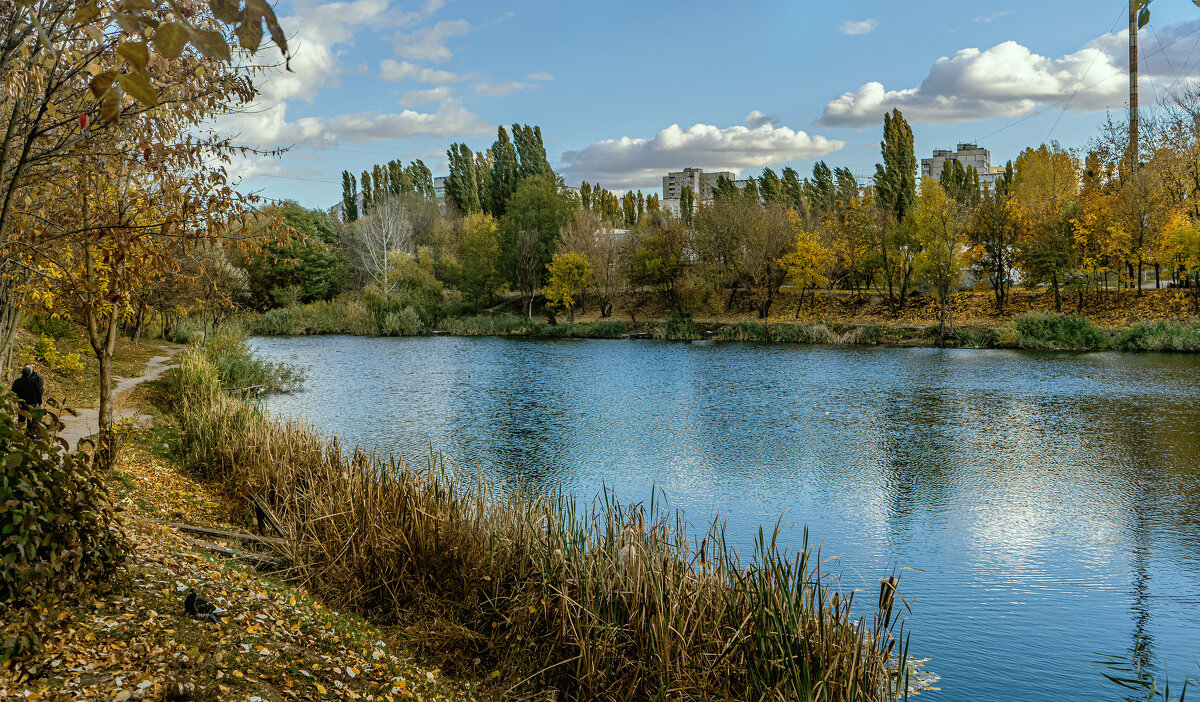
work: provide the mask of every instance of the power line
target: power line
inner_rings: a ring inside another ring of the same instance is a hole
[[[1079,89],[1085,79],[1090,72],[1099,56],[1102,52],[1097,49],[1093,56],[1092,60],[1085,72],[1077,81],[1074,91],[1063,107],[1058,117],[1047,134],[1044,141],[1048,142],[1051,136],[1065,113],[1069,108],[1071,103],[1079,93]],[[1107,34],[1112,34],[1126,12],[1122,9]]]
[[[1045,112],[1070,99],[1070,96],[1047,105],[1041,109],[1000,128],[980,138],[981,142],[997,134]],[[1165,45],[1160,45],[1156,51],[1143,55],[1143,60],[1150,56],[1157,55],[1176,43],[1200,31],[1200,23],[1195,28]],[[1111,75],[1087,86],[1078,92],[1085,92],[1114,78],[1125,75],[1124,71],[1111,74]]]

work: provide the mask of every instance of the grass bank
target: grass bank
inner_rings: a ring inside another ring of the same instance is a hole
[[[774,533],[760,532],[752,553],[743,556],[727,545],[716,522],[702,534],[690,534],[682,515],[665,513],[658,503],[623,505],[607,494],[587,507],[570,499],[445,474],[432,465],[414,468],[393,458],[350,450],[304,425],[267,417],[251,405],[223,394],[216,360],[197,349],[182,353],[168,393],[178,399],[180,448],[192,470],[226,487],[227,494],[257,494],[270,504],[288,532],[290,576],[333,605],[362,613],[375,621],[399,625],[462,676],[495,679],[498,698],[522,697],[552,690],[569,699],[766,699],[893,700],[906,681],[893,662],[902,651],[904,605],[892,579],[882,583],[874,603],[855,605],[855,593],[842,591],[835,576],[822,570],[820,554],[806,545],[795,553],[779,547]]]
[[[250,333],[268,335],[338,334],[406,336],[432,334],[515,337],[534,339],[586,338],[595,339],[644,338],[678,340],[711,339],[729,341],[846,345],[943,346],[970,348],[1149,351],[1200,353],[1200,321],[1171,318],[1150,318],[1131,322],[1113,316],[1126,306],[1153,315],[1177,311],[1179,291],[1147,291],[1143,297],[1112,295],[1114,308],[1101,310],[1102,324],[1086,316],[1058,313],[1034,306],[1043,296],[1016,294],[1013,309],[1025,310],[1003,318],[986,315],[991,300],[978,293],[959,293],[958,329],[950,340],[940,339],[936,324],[924,319],[926,306],[917,297],[903,314],[883,314],[868,296],[832,295],[827,317],[814,317],[817,306],[806,314],[762,320],[716,315],[704,319],[665,313],[636,320],[600,319],[581,315],[575,324],[554,323],[505,311],[465,316],[450,316],[430,325],[398,313],[378,314],[358,298],[348,294],[333,301],[299,305],[248,315],[241,321]]]

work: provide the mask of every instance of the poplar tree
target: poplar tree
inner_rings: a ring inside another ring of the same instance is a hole
[[[750,198],[756,203],[761,201],[760,194],[757,186],[756,181],[753,177],[747,179],[746,184],[742,191],[743,195]]]
[[[581,207],[586,210],[592,210],[592,189],[590,184],[586,181],[582,181],[580,188]]]
[[[681,191],[680,206],[681,219],[684,224],[690,225],[693,220],[695,208],[695,198],[693,190],[690,186],[684,186]]]
[[[445,197],[463,216],[481,212],[481,207],[475,165],[475,153],[464,144],[452,144],[447,151],[449,166],[449,174],[445,183]]]
[[[372,167],[372,200],[377,203],[386,198],[387,194],[386,186],[387,176],[384,167],[377,164]]]
[[[489,176],[493,161],[490,150],[480,152],[474,154],[477,189],[477,195],[481,211],[491,214],[490,205],[491,200],[490,191],[490,181]]]
[[[763,169],[761,176],[758,180],[758,189],[761,195],[763,202],[767,204],[783,203],[784,199],[782,183],[779,177],[771,168],[768,167]]]
[[[344,221],[348,222],[352,222],[356,221],[358,217],[357,194],[357,182],[355,178],[348,170],[344,170],[342,175],[343,191],[343,213]]]
[[[800,213],[808,209],[804,206],[804,195],[803,186],[796,171],[789,167],[787,167],[782,170],[781,186],[784,198],[788,206]]]
[[[403,172],[402,162],[397,159],[388,162],[386,166],[387,174],[387,189],[390,195],[397,195],[402,192]]]
[[[507,131],[502,126],[498,128],[497,139],[493,144],[491,150],[493,160],[490,175],[489,197],[491,205],[491,214],[498,218],[503,216],[507,208],[507,203],[516,189],[518,181],[518,156],[513,144],[508,135]]]
[[[531,176],[548,174],[552,173],[546,154],[540,127],[526,125],[512,124],[512,136],[519,162],[517,171],[518,181]]]
[[[740,194],[740,191],[730,178],[723,176],[719,176],[713,190],[713,199],[718,200]]]
[[[897,108],[884,117],[884,137],[880,144],[883,163],[876,165],[875,184],[878,204],[883,209],[891,213],[897,223],[903,222],[914,206],[916,199],[917,162],[915,156],[913,134],[911,128]]]
[[[404,171],[410,182],[413,192],[428,200],[432,200],[436,198],[436,192],[431,171],[423,162],[421,159],[414,159]]]
[[[812,207],[818,216],[826,214],[833,208],[835,196],[835,185],[832,171],[824,161],[819,161],[813,166],[811,179],[805,182],[805,187]]]
[[[360,179],[360,183],[362,190],[362,205],[360,214],[364,216],[370,213],[373,208],[374,204],[372,197],[372,189],[371,176],[369,172],[365,170],[361,173]]]
[[[626,228],[633,228],[637,222],[637,212],[636,199],[631,189],[622,197],[622,212],[624,224]]]

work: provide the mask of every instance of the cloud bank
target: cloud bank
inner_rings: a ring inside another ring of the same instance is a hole
[[[893,90],[874,80],[827,102],[818,124],[828,127],[877,125],[885,113],[898,107],[910,122],[958,122],[998,117],[1011,118],[1027,115],[1046,106],[1060,103],[1073,111],[1086,112],[1123,108],[1128,102],[1128,30],[1100,36],[1077,51],[1058,57],[1043,56],[1014,41],[1007,41],[987,49],[967,48],[937,60],[919,86]],[[1144,89],[1200,75],[1187,61],[1191,42],[1178,41],[1200,27],[1200,19],[1168,27],[1142,40],[1143,56],[1140,67]],[[1187,76],[1175,73],[1186,69]]]
[[[584,180],[613,188],[645,188],[658,186],[666,172],[694,166],[710,170],[730,170],[737,173],[744,169],[759,168],[796,159],[821,156],[843,148],[843,142],[754,119],[758,126],[737,125],[723,128],[706,124],[696,124],[684,129],[675,123],[649,138],[626,137],[601,141],[580,149],[564,152],[562,173],[569,183]],[[756,110],[747,118],[768,117]]]

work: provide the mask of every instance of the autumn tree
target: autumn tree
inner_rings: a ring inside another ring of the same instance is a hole
[[[929,284],[937,299],[939,308],[939,338],[944,342],[954,330],[952,299],[962,282],[962,252],[966,229],[963,207],[944,190],[939,182],[927,178],[923,182],[913,215],[917,238],[921,245],[921,252],[915,262],[918,273]]]
[[[1079,264],[1072,223],[1078,191],[1078,166],[1070,154],[1056,143],[1024,150],[1015,161],[1012,203],[1020,225],[1020,265],[1030,283],[1047,283],[1053,292],[1056,310],[1061,312],[1061,287]]]
[[[829,284],[828,271],[833,261],[833,253],[823,245],[817,233],[805,230],[801,216],[791,209],[788,216],[794,235],[794,242],[791,249],[780,259],[780,263],[791,285],[798,290],[800,300],[797,304],[796,313],[797,318],[806,291],[814,291]]]
[[[576,204],[553,173],[530,177],[522,181],[508,202],[505,215],[500,222],[503,255],[509,263],[509,282],[525,296],[527,315],[531,317],[533,300],[540,288],[541,276],[556,250],[561,231],[570,219]],[[537,236],[537,247],[532,253],[518,241],[523,233],[532,232]]]
[[[590,264],[583,254],[571,252],[555,254],[547,269],[548,281],[542,292],[551,306],[566,308],[568,316],[568,323],[574,323],[574,310],[577,296],[585,289],[591,281],[593,272]]]
[[[459,258],[460,263],[459,288],[469,301],[478,304],[491,299],[503,283],[504,277],[501,267],[501,252],[499,231],[496,220],[489,215],[476,213],[467,215],[462,224],[462,237]]]
[[[612,224],[593,211],[581,207],[574,212],[572,220],[568,223],[563,232],[562,249],[585,255],[593,269],[593,285],[602,318],[612,315],[615,296],[622,281],[624,243],[625,239]]]
[[[67,176],[64,159],[89,141],[127,120],[188,94],[193,111],[219,110],[227,92],[219,86],[206,95],[194,89],[208,78],[191,72],[200,59],[227,65],[232,54],[224,30],[236,28],[235,36],[245,52],[258,50],[265,24],[275,44],[287,55],[287,41],[268,4],[227,0],[181,12],[176,4],[153,0],[119,3],[46,0],[10,3],[4,14],[4,44],[0,52],[0,77],[6,99],[0,103],[0,246],[0,364],[7,365],[31,274],[26,258],[58,245],[56,238],[40,239],[47,229],[23,226],[41,207],[38,196],[53,179]]]
[[[646,225],[630,257],[631,280],[634,284],[653,287],[664,303],[672,309],[675,314],[686,314],[689,309],[688,281],[691,271],[690,255],[687,229],[677,220],[660,218]]]

